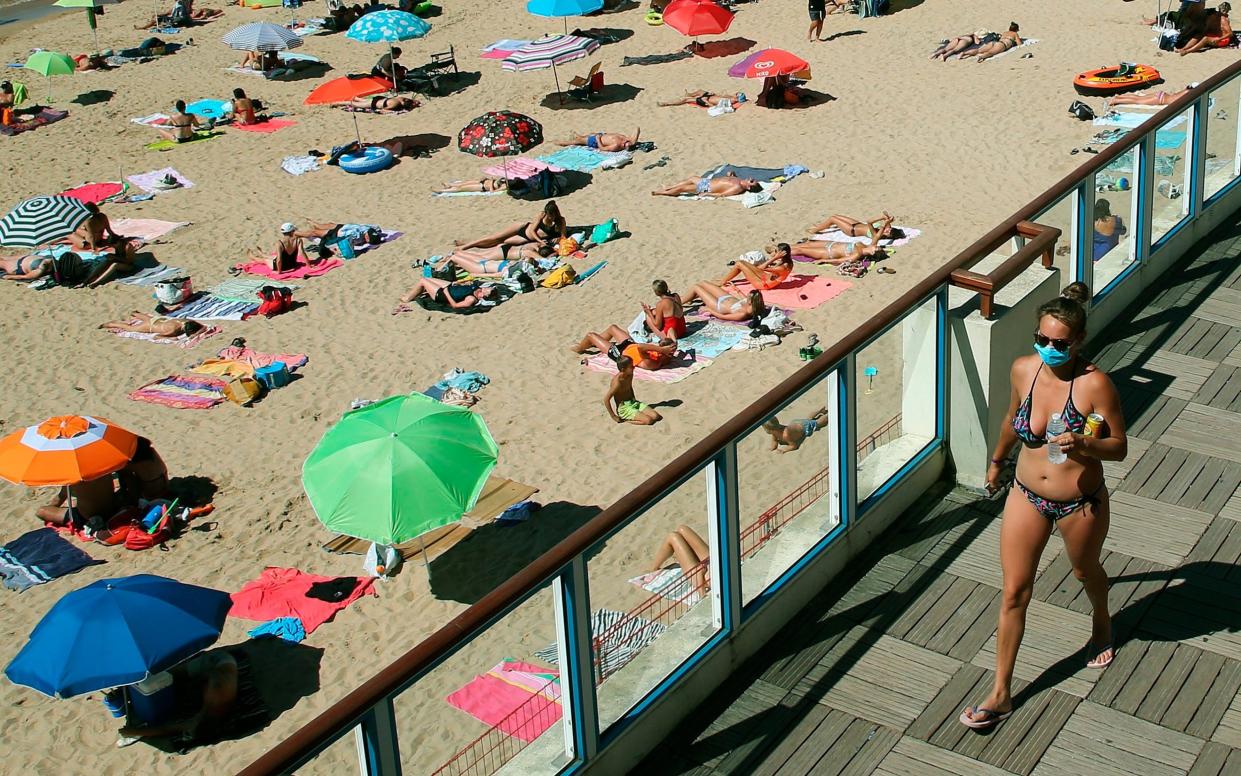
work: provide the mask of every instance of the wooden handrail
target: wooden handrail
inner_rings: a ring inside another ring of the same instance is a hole
[[[984,319],[992,319],[994,295],[1033,264],[1036,259],[1040,259],[1044,267],[1049,269],[1053,268],[1055,245],[1062,233],[1060,229],[1027,221],[1019,221],[1009,235],[1001,236],[998,243],[988,249],[986,253],[977,255],[974,264],[981,260],[1002,243],[1014,236],[1021,236],[1027,239],[1026,243],[1010,257],[987,274],[978,273],[964,267],[953,270],[949,278],[952,285],[977,292],[980,298],[980,313]]]
[[[951,279],[952,272],[975,264],[1012,236],[1020,223],[1041,214],[1085,180],[1137,145],[1144,136],[1241,71],[1239,59],[1155,114],[1151,118],[1069,174],[881,310],[729,420],[588,522],[322,713],[239,772],[239,776],[271,776],[289,773],[308,759],[307,752],[321,749],[354,726],[370,709],[401,690],[455,652],[460,645],[489,626],[593,546],[671,490],[731,442],[784,405],[897,320]]]

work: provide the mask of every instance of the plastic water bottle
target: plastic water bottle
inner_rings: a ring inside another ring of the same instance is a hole
[[[1068,429],[1061,413],[1053,413],[1049,419],[1046,432],[1046,438],[1048,445],[1048,459],[1051,463],[1060,464],[1067,460],[1067,454],[1061,449],[1059,445],[1051,442],[1051,440],[1064,433]]]

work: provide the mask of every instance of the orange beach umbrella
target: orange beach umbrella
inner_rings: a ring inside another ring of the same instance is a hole
[[[137,447],[137,435],[106,420],[87,416],[66,415],[53,417],[43,422],[12,433],[0,439],[0,477],[12,483],[33,486],[67,486],[98,478],[119,470],[132,459]]]
[[[393,83],[389,80],[373,76],[367,76],[360,78],[350,78],[346,76],[334,79],[323,84],[313,90],[304,101],[306,105],[321,104],[331,104],[348,102],[356,98],[374,95],[393,90]]]

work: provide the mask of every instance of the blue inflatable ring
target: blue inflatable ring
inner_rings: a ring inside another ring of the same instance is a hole
[[[394,160],[392,152],[385,148],[374,146],[365,147],[362,153],[357,155],[342,155],[338,161],[339,167],[347,172],[355,174],[363,174],[381,171],[391,166]]]

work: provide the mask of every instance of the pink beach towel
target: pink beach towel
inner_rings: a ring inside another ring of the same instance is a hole
[[[563,172],[564,168],[548,164],[543,161],[523,156],[507,159],[505,163],[487,167],[482,170],[484,175],[497,178],[503,178],[507,175],[507,179],[523,179],[531,177],[541,170],[546,169],[552,172]]]
[[[527,743],[534,741],[561,718],[562,711],[558,701],[560,691],[556,671],[514,661],[502,661],[484,675],[480,675],[446,698],[449,704],[473,716],[483,722]]]
[[[158,239],[179,228],[188,225],[190,222],[172,222],[155,219],[120,218],[112,220],[112,227],[115,232],[124,236],[138,238],[149,242]]]
[[[848,290],[852,284],[846,280],[821,276],[792,274],[778,287],[761,292],[766,305],[789,309],[812,309],[832,299]],[[735,284],[743,292],[747,292],[752,288],[747,281],[740,281]]]
[[[699,371],[703,370],[714,361],[700,357],[690,363],[682,359],[674,362],[682,365],[667,367],[653,371],[635,367],[634,374],[635,380],[665,383],[673,383],[678,382]],[[598,354],[587,358],[585,365],[588,370],[610,374],[616,374],[618,370],[612,360],[606,354]]]
[[[264,262],[251,262],[239,264],[235,267],[245,273],[277,280],[287,280],[308,278],[321,276],[337,268],[343,266],[344,262],[338,258],[330,258],[313,265],[298,265],[295,269],[282,272],[273,272]]]
[[[192,336],[181,335],[177,337],[160,337],[152,333],[124,331],[110,331],[115,335],[122,338],[132,339],[150,342],[158,344],[172,344],[184,349],[191,349],[201,342],[219,333],[221,329],[216,326],[205,326]]]
[[[247,364],[256,370],[276,362],[284,363],[290,372],[294,372],[303,366],[308,362],[308,356],[304,354],[298,354],[262,353],[249,348],[231,345],[219,351],[217,358],[226,360],[239,361]]]
[[[274,118],[265,122],[249,125],[244,125],[234,124],[231,128],[241,131],[256,133],[272,133],[287,127],[294,126],[296,121]]]
[[[63,191],[61,195],[75,198],[83,202],[98,204],[106,201],[121,194],[125,188],[125,184],[117,182],[103,182],[99,183],[90,183]]]
[[[301,620],[307,634],[333,618],[336,612],[347,607],[365,595],[376,595],[373,577],[356,577],[358,584],[347,597],[339,601],[331,602],[306,596],[312,584],[333,581],[334,577],[312,575],[293,568],[267,567],[257,579],[250,582],[232,596],[233,605],[228,615],[244,619],[264,621],[285,617],[296,617]]]

